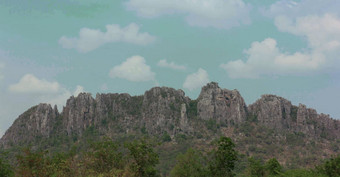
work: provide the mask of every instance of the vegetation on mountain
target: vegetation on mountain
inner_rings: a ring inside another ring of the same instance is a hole
[[[7,157],[0,163],[2,168],[9,173],[14,170],[16,174],[35,175],[39,173],[34,169],[46,169],[38,172],[42,175],[52,173],[61,176],[82,176],[86,175],[119,176],[187,176],[193,174],[208,176],[270,176],[301,173],[302,174],[326,174],[336,167],[337,161],[334,159],[315,170],[315,165],[322,164],[325,159],[333,159],[340,151],[340,121],[332,119],[327,115],[318,113],[302,104],[294,107],[289,100],[273,95],[264,95],[254,103],[247,106],[238,90],[220,89],[217,83],[212,82],[203,87],[199,97],[195,100],[186,97],[183,91],[165,87],[156,87],[146,91],[144,95],[138,96],[131,96],[127,94],[97,94],[94,99],[89,93],[82,93],[75,97],[71,97],[61,112],[47,104],[40,104],[33,107],[21,115],[6,132],[0,140],[0,152],[6,151]],[[33,160],[31,164],[26,164],[27,158]],[[31,147],[23,151],[20,147]]]
[[[157,168],[159,157],[155,150],[155,146],[159,146],[149,139],[141,138],[143,139],[124,142],[118,142],[108,138],[103,138],[102,140],[92,143],[90,147],[87,151],[77,152],[77,147],[73,147],[70,151],[63,153],[55,153],[51,154],[46,151],[35,151],[30,148],[23,148],[16,158],[16,163],[12,168],[2,155],[0,159],[0,177],[17,176],[33,177],[40,176],[55,176],[59,177],[66,176],[130,176],[138,177],[155,176],[163,176]],[[308,177],[333,177],[340,176],[340,155],[336,157],[326,160],[321,164],[313,168],[297,169],[292,170],[282,167],[280,163],[274,158],[267,160],[264,164],[263,159],[257,159],[253,157],[248,157],[247,165],[241,171],[235,172],[240,168],[242,159],[238,158],[241,153],[236,151],[235,146],[231,139],[226,137],[221,137],[213,142],[212,149],[208,152],[201,151],[193,148],[188,148],[184,154],[180,153],[177,157],[174,165],[168,175],[172,177],[178,177],[187,176],[194,177],[237,176],[241,177],[245,176],[256,177]]]

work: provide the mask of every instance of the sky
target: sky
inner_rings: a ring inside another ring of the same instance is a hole
[[[248,105],[260,98],[262,94],[274,94],[284,97],[296,105],[301,103],[339,120],[340,116],[339,102],[340,95],[340,1],[334,0],[263,0],[259,1],[243,0],[79,0],[60,0],[56,1],[40,0],[1,0],[0,5],[0,136],[8,129],[16,118],[27,109],[40,103],[57,104],[60,112],[71,94],[76,96],[81,92],[90,92],[95,97],[96,93],[128,93],[132,95],[140,95],[150,88],[157,86],[165,86],[184,90],[187,96],[195,100],[200,92],[202,86],[211,81],[218,82],[221,88],[238,89]]]

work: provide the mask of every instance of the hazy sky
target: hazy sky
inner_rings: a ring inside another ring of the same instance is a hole
[[[57,104],[60,112],[68,97],[83,91],[90,92],[95,96],[96,92],[107,93],[126,92],[132,95],[139,95],[154,86],[166,86],[184,90],[187,95],[194,99],[198,96],[201,86],[211,81],[219,82],[220,87],[239,90],[247,104],[251,104],[263,94],[276,94],[291,100],[293,104],[303,103],[335,118],[340,118],[340,13],[340,1],[336,0],[263,0],[259,1],[243,0],[71,0],[49,1],[45,0],[0,0],[0,135],[10,126],[17,117],[27,109],[41,102]]]

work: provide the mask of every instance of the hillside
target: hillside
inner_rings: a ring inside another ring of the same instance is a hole
[[[314,109],[308,108],[302,104],[295,106],[289,101],[281,97],[273,95],[264,95],[254,103],[247,106],[238,91],[219,88],[217,83],[212,82],[203,87],[199,96],[195,101],[186,96],[183,91],[165,87],[156,87],[146,91],[144,95],[138,96],[131,96],[127,94],[97,94],[94,99],[89,93],[82,93],[75,97],[70,97],[67,101],[66,105],[61,112],[47,104],[40,104],[31,108],[18,117],[13,124],[6,132],[0,140],[1,149],[11,151],[13,155],[18,148],[30,145],[35,149],[47,149],[51,152],[69,150],[74,144],[85,150],[88,146],[88,140],[97,140],[101,137],[110,137],[118,140],[127,139],[133,139],[144,136],[152,137],[163,143],[156,148],[160,156],[160,162],[159,168],[166,174],[173,165],[174,159],[179,152],[183,152],[189,147],[205,150],[209,149],[212,140],[220,136],[227,136],[232,138],[236,145],[237,150],[248,156],[252,156],[267,159],[275,157],[280,163],[289,168],[306,167],[314,166],[321,160],[339,153],[340,147],[340,121],[330,118],[329,115],[319,114]]]

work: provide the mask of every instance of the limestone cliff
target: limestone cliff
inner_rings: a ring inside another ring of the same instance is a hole
[[[254,103],[248,106],[245,104],[244,100],[238,91],[219,88],[218,83],[212,82],[203,87],[197,100],[192,100],[181,90],[165,87],[156,87],[146,91],[144,95],[138,96],[131,96],[128,94],[97,94],[94,99],[90,93],[81,93],[76,97],[72,96],[67,101],[63,111],[59,114],[57,108],[53,108],[47,104],[41,104],[33,107],[18,117],[11,127],[9,128],[1,139],[0,143],[5,149],[17,145],[26,145],[30,143],[39,143],[39,139],[49,139],[49,137],[66,136],[76,141],[90,131],[96,131],[98,136],[118,136],[121,134],[136,133],[134,134],[143,133],[155,136],[161,136],[166,133],[173,138],[179,134],[194,136],[203,134],[203,132],[207,132],[212,136],[216,136],[216,130],[210,131],[212,126],[217,127],[234,127],[250,121],[255,121],[259,124],[282,132],[300,132],[309,137],[317,138],[336,139],[340,139],[340,120],[335,120],[324,114],[319,114],[313,109],[308,108],[301,104],[297,106],[292,105],[290,101],[274,95],[264,95]],[[216,125],[211,125],[211,121]]]

